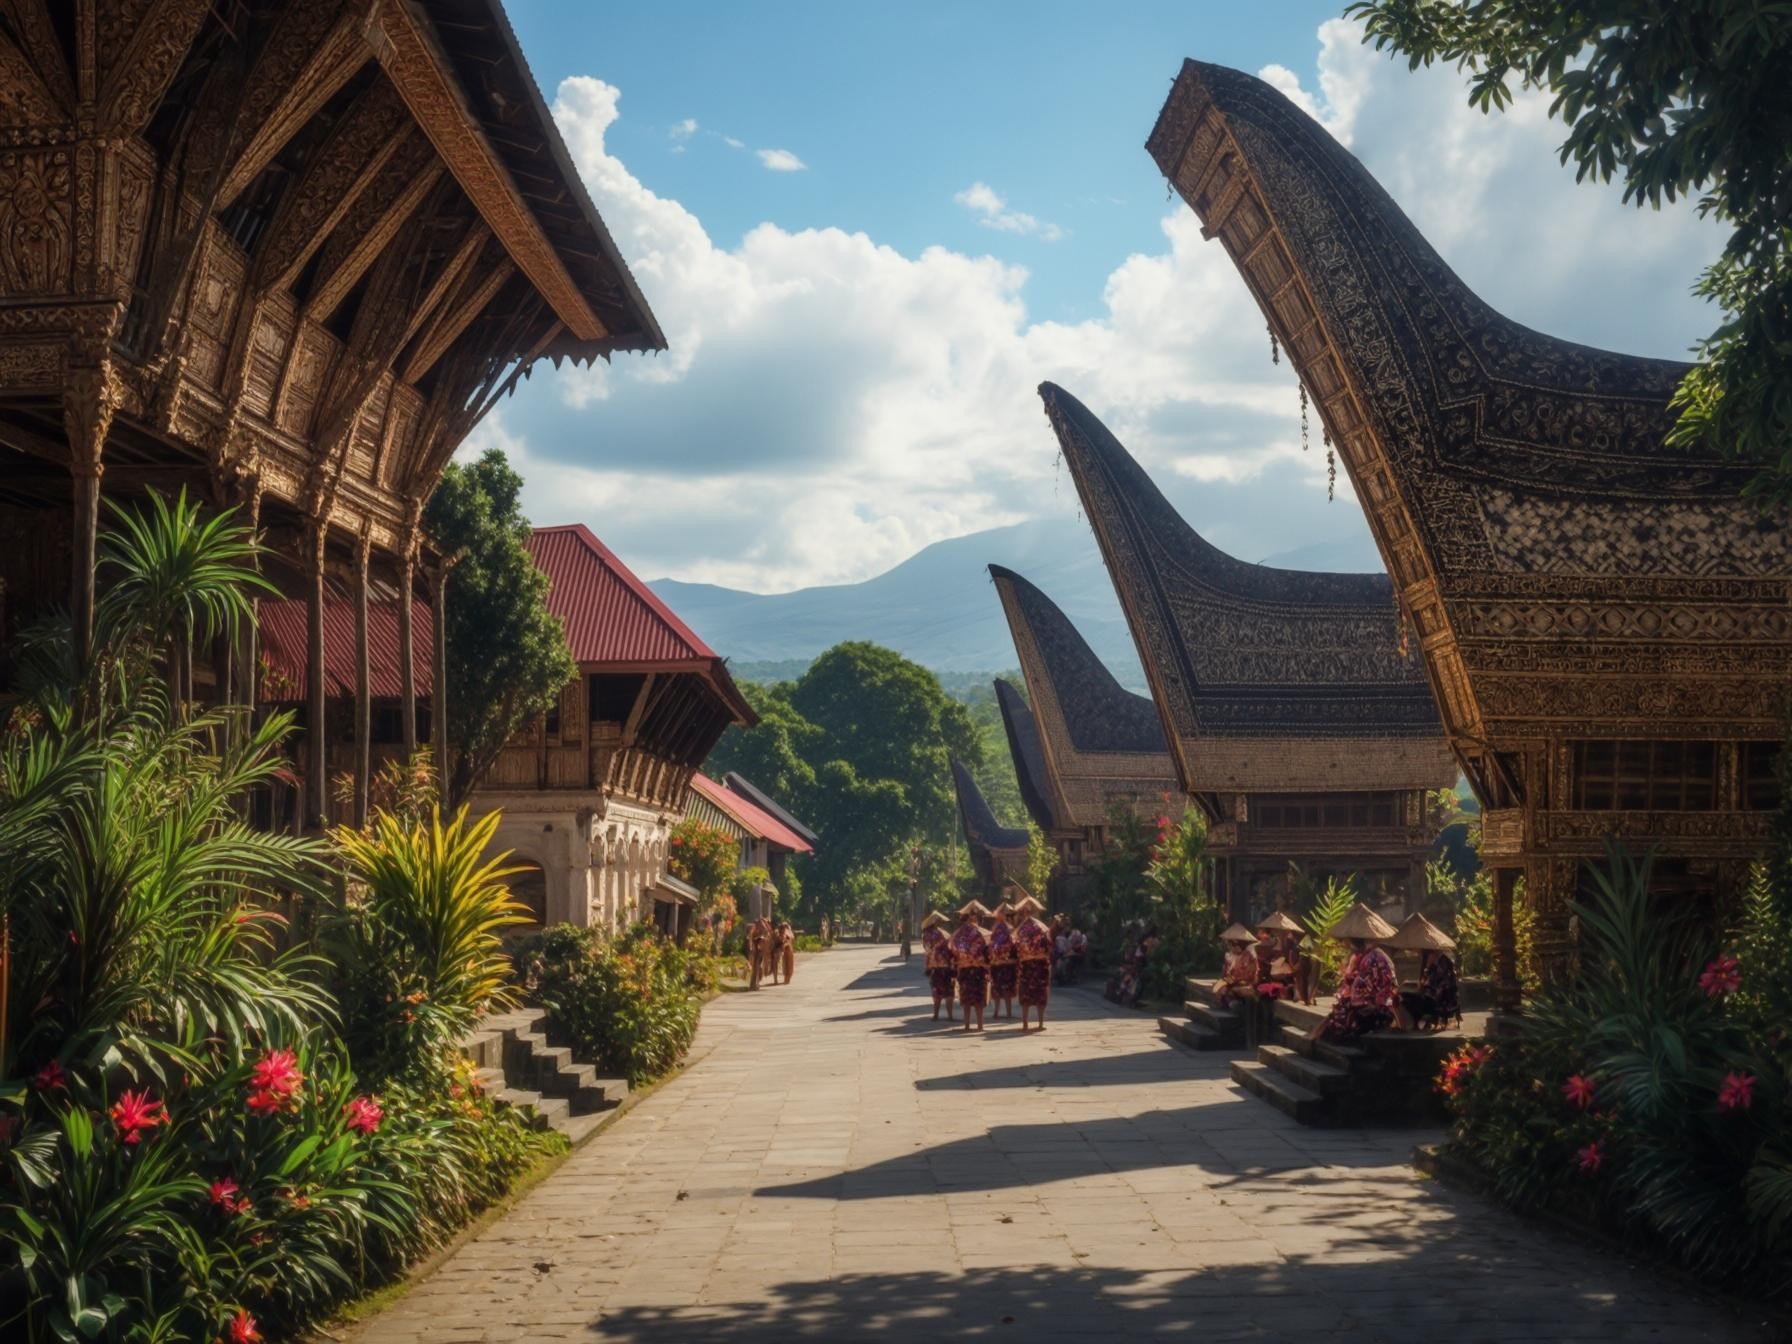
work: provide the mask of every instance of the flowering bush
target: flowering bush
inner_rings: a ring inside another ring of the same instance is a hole
[[[697,889],[702,895],[706,907],[722,895],[731,891],[740,853],[740,843],[726,832],[687,817],[673,829],[668,845],[667,866],[672,873]]]
[[[1581,972],[1574,982],[1546,987],[1533,998],[1515,1039],[1459,1051],[1447,1060],[1437,1082],[1454,1115],[1452,1148],[1487,1172],[1499,1192],[1517,1204],[1560,1209],[1664,1247],[1700,1274],[1729,1278],[1769,1294],[1792,1291],[1792,1063],[1784,1018],[1762,1018],[1747,991],[1753,981],[1783,978],[1783,962],[1751,962],[1748,948],[1784,946],[1789,922],[1757,875],[1744,914],[1737,953],[1711,947],[1714,936],[1681,911],[1650,901],[1647,867],[1614,850],[1607,871],[1597,874],[1598,898],[1574,909],[1582,925]]]
[[[659,938],[650,927],[642,923],[613,938],[600,929],[560,924],[525,939],[517,950],[517,961],[530,997],[548,1011],[551,1033],[572,1046],[579,1057],[595,1059],[603,1070],[639,1085],[664,1075],[682,1059],[695,1034],[702,995],[714,989],[714,958],[705,949],[684,950]]]

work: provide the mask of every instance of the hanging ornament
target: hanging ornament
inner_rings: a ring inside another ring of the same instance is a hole
[[[1335,450],[1328,445],[1326,451],[1328,475],[1328,501],[1335,501],[1335,486],[1337,472]]]
[[[1301,445],[1303,452],[1309,451],[1309,431],[1308,398],[1303,382],[1299,386],[1300,422]]]
[[[1272,328],[1266,324],[1266,330],[1269,334],[1272,359],[1272,364],[1279,364],[1279,346],[1277,338]]]
[[[1410,658],[1410,647],[1408,621],[1404,606],[1396,592],[1395,598],[1397,617],[1398,636],[1397,643],[1397,651],[1402,660]]]

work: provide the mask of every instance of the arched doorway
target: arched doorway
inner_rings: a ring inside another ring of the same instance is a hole
[[[504,931],[506,938],[516,938],[541,930],[547,922],[547,889],[545,869],[539,864],[518,858],[511,862],[522,870],[512,874],[507,880],[512,898],[528,908],[529,921],[508,926]]]

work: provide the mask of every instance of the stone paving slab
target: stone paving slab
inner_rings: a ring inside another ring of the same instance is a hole
[[[1205,1344],[1309,1337],[1371,1341],[1745,1341],[1772,1335],[1606,1254],[1417,1176],[1406,1159],[1424,1132],[1306,1130],[1234,1086],[1223,1061],[1169,1045],[1146,1015],[1118,1011],[1084,992],[1060,993],[1043,1034],[992,1023],[981,1037],[931,1022],[924,978],[885,948],[843,947],[801,958],[796,983],[718,998],[704,1010],[696,1063],[572,1156],[552,1177],[352,1337],[360,1344],[496,1344],[500,1341],[732,1341],[969,1339],[1195,1341]]]

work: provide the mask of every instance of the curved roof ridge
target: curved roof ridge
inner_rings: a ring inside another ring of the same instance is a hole
[[[1003,598],[1010,621],[1024,624],[1039,655],[1040,670],[1048,679],[1074,746],[1080,751],[1154,753],[1167,751],[1160,718],[1151,699],[1125,689],[1056,603],[1022,575],[1001,565],[991,564],[987,567]]]
[[[969,770],[956,756],[951,756],[950,762],[960,816],[968,842],[997,850],[1025,850],[1030,843],[1029,833],[1024,829],[1003,826],[996,817]]]
[[[1030,706],[1020,691],[1005,679],[996,678],[993,683],[1023,803],[1034,823],[1047,832],[1059,829],[1068,823],[1057,815],[1036,722]]]

